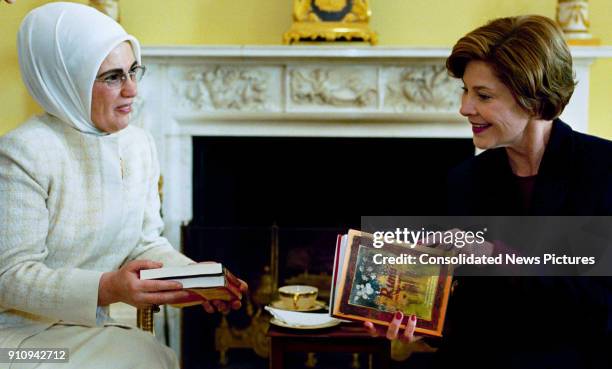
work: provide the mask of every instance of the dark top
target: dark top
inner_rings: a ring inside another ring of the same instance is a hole
[[[610,277],[464,277],[459,279],[450,301],[445,336],[440,352],[444,365],[458,365],[458,357],[464,357],[467,365],[473,367],[541,368],[612,368],[612,348],[610,336],[612,329],[612,285]],[[531,183],[521,186],[512,171],[504,148],[491,149],[466,161],[450,172],[449,179],[449,212],[453,215],[612,215],[612,142],[576,132],[560,120],[555,120],[538,174]]]
[[[573,131],[568,125],[559,120],[555,120],[536,180],[531,208],[526,212],[521,210],[520,195],[504,148],[492,149],[470,159],[453,169],[449,176],[449,210],[452,215],[612,215],[612,142],[603,139]]]
[[[537,176],[536,175],[532,176],[523,177],[514,175],[514,179],[518,189],[518,193],[521,200],[521,212],[528,213],[531,207],[533,197],[533,193]]]

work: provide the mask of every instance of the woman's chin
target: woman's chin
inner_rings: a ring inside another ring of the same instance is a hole
[[[129,124],[129,119],[124,122],[122,122],[118,125],[117,126],[117,131],[123,130],[123,129],[127,128],[127,127]]]
[[[115,133],[124,129],[129,125],[129,117],[126,117],[126,119],[117,119],[111,122],[108,122],[104,124],[95,124],[98,129],[102,131],[110,134]]]
[[[494,143],[489,140],[486,140],[480,137],[473,137],[473,143],[475,147],[481,150],[485,150],[490,149],[495,147]]]
[[[129,124],[130,120],[130,114],[122,114],[122,115],[118,117],[112,122],[112,126],[113,132],[117,132],[122,130],[126,128]]]

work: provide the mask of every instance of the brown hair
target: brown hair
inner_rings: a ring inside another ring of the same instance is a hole
[[[462,78],[468,63],[473,60],[484,61],[490,65],[499,79],[511,90],[518,104],[528,112],[543,119],[550,120],[559,116],[569,101],[575,86],[571,54],[560,29],[555,22],[544,16],[529,15],[496,19],[474,30],[463,37],[456,43],[446,62],[446,67],[452,77]]]

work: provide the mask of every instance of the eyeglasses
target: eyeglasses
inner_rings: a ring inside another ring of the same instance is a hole
[[[117,88],[122,87],[128,78],[133,82],[139,82],[145,74],[146,67],[141,65],[137,65],[133,67],[126,73],[119,69],[106,72],[96,78],[95,81],[104,83],[110,88]]]

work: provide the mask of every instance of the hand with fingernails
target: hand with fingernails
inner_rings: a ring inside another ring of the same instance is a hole
[[[419,340],[421,337],[417,336],[417,337],[414,336],[417,320],[416,315],[411,315],[406,319],[404,319],[404,315],[401,311],[397,311],[394,315],[387,329],[385,331],[384,327],[374,325],[372,322],[364,322],[363,326],[372,337],[384,336],[390,340],[400,339],[402,341],[409,343]],[[400,335],[400,326],[404,320],[406,325],[404,330]]]
[[[204,309],[208,313],[215,313],[215,311],[219,311],[223,313],[227,313],[231,310],[236,310],[240,309],[242,305],[240,300],[235,300],[230,303],[224,301],[218,300],[211,300],[203,299],[202,305]],[[248,289],[247,283],[242,280],[237,278],[240,284],[239,289],[243,295],[247,293]],[[187,293],[191,294],[194,292],[189,292]],[[197,297],[202,298],[201,295]],[[201,263],[207,263],[206,261]],[[197,262],[193,264],[198,264]]]
[[[160,280],[140,280],[139,275],[140,270],[160,268],[164,265],[159,262],[147,260],[133,260],[125,264],[117,270],[103,273],[100,279],[98,293],[98,306],[105,306],[117,302],[123,302],[138,308],[144,308],[156,305],[179,303],[185,300],[192,292],[182,290],[182,286],[179,282]],[[206,300],[201,304],[208,313],[212,313],[216,311],[227,312],[231,309],[235,310],[241,308],[241,303],[238,299],[230,303],[218,300]],[[248,291],[248,285],[240,279],[240,289],[243,294]]]
[[[208,300],[204,299],[202,305],[204,309],[208,313],[214,313],[216,310],[225,313],[229,312],[231,310],[238,310],[242,305],[240,300],[235,300],[230,303],[225,302],[220,300]],[[247,283],[239,279],[240,285],[240,290],[244,295],[248,291],[248,287]]]

